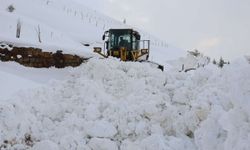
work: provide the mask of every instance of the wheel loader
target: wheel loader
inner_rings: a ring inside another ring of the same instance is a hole
[[[136,31],[132,29],[111,29],[109,30],[104,32],[104,34],[102,38],[105,42],[104,43],[104,47],[103,51],[101,47],[94,47],[94,52],[99,54],[105,58],[107,58],[110,56],[118,58],[122,61],[137,61],[145,63],[149,63],[155,66],[163,71],[164,67],[163,66],[153,62],[149,61],[148,60],[150,52],[150,40],[141,40],[141,38],[140,34]]]

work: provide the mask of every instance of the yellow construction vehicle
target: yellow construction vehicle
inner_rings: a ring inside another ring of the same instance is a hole
[[[111,29],[107,31],[105,31],[103,36],[104,44],[104,49],[103,51],[101,47],[94,47],[94,52],[97,53],[106,58],[110,56],[118,58],[122,61],[137,61],[150,63],[157,66],[159,69],[163,70],[163,66],[153,62],[148,61],[150,49],[150,40],[141,40],[141,38],[140,34],[136,31],[132,29]]]

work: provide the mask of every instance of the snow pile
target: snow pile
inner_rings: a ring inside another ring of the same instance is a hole
[[[30,87],[37,87],[38,85],[38,84],[27,79],[22,78],[16,75],[10,74],[11,73],[0,72],[0,83],[5,85],[0,86],[1,96],[1,98],[6,98],[10,96],[12,94],[20,91],[20,89],[24,90],[29,88]],[[18,81],[18,85],[17,85],[13,86],[13,82],[17,83]],[[21,88],[19,85],[25,85],[24,87],[21,86]]]
[[[214,83],[207,87],[207,92],[201,95],[205,101],[210,101],[211,110],[209,115],[207,119],[203,122],[201,124],[200,128],[196,131],[195,135],[197,138],[196,143],[200,149],[210,149],[241,150],[250,149],[250,143],[249,145],[250,135],[250,120],[249,122],[250,114],[249,108],[250,104],[249,98],[250,96],[250,77],[250,71],[249,73],[250,65],[244,60],[236,62],[231,66],[227,66],[222,72],[218,73],[217,78],[214,77],[210,79]]]
[[[54,82],[47,86],[22,93],[8,100],[2,99],[0,105],[0,146],[10,149],[29,149],[37,150],[44,149],[53,150],[57,149],[64,150],[78,149],[95,150],[181,150],[185,149],[190,150],[198,149],[203,150],[211,149],[222,150],[249,149],[250,119],[249,103],[250,67],[246,61],[237,62],[220,69],[213,65],[206,66],[190,73],[176,72],[170,69],[165,72],[150,67],[150,65],[130,62],[125,63],[110,59],[104,60],[93,59],[81,66],[72,73],[65,82]]]
[[[200,54],[196,56],[192,54],[189,53],[185,56],[187,57],[180,57],[179,59],[173,60],[168,60],[163,63],[164,65],[165,63],[166,68],[171,68],[176,70],[174,71],[183,71],[194,70],[198,68],[207,66],[210,62],[210,58],[201,54]]]
[[[42,69],[30,68],[22,66],[14,62],[7,62],[9,63],[4,62],[0,62],[0,92],[1,97],[0,99],[7,99],[5,98],[11,97],[21,90],[21,91],[27,89],[32,89],[42,85],[47,85],[51,82],[55,80],[59,81],[64,80],[65,80],[70,73],[70,72],[73,68],[68,67],[63,69],[49,68],[50,69],[44,68]]]

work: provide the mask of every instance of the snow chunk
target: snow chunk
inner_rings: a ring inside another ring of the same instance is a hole
[[[60,144],[60,150],[70,150],[74,149],[81,150],[86,150],[87,146],[86,145],[86,141],[81,137],[83,136],[77,135],[68,135],[64,136],[60,139],[59,144],[60,142],[59,146]]]
[[[92,138],[88,144],[89,147],[93,150],[118,150],[118,147],[116,143],[108,139],[93,138],[93,140]]]
[[[108,121],[102,120],[98,120],[98,121],[87,123],[86,127],[85,125],[86,131],[86,132],[89,136],[93,137],[110,138],[114,136],[117,132],[116,128],[110,123]]]
[[[171,149],[165,144],[164,137],[161,135],[153,135],[146,138],[147,139],[142,140],[141,145],[142,149],[145,150],[164,150]]]
[[[86,109],[85,114],[85,118],[88,120],[97,120],[100,116],[101,115],[98,109],[95,105],[89,105]]]
[[[59,150],[58,146],[56,146],[58,145],[50,141],[46,140],[47,141],[42,141],[38,143],[37,142],[31,150]]]
[[[13,49],[13,48],[8,45],[9,44],[4,43],[0,43],[0,49],[6,49],[10,51]]]

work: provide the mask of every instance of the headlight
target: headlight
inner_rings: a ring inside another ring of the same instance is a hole
[[[148,49],[141,49],[141,53],[143,54],[147,54],[148,53]]]
[[[99,53],[101,53],[102,49],[99,47],[94,47],[94,52]]]

